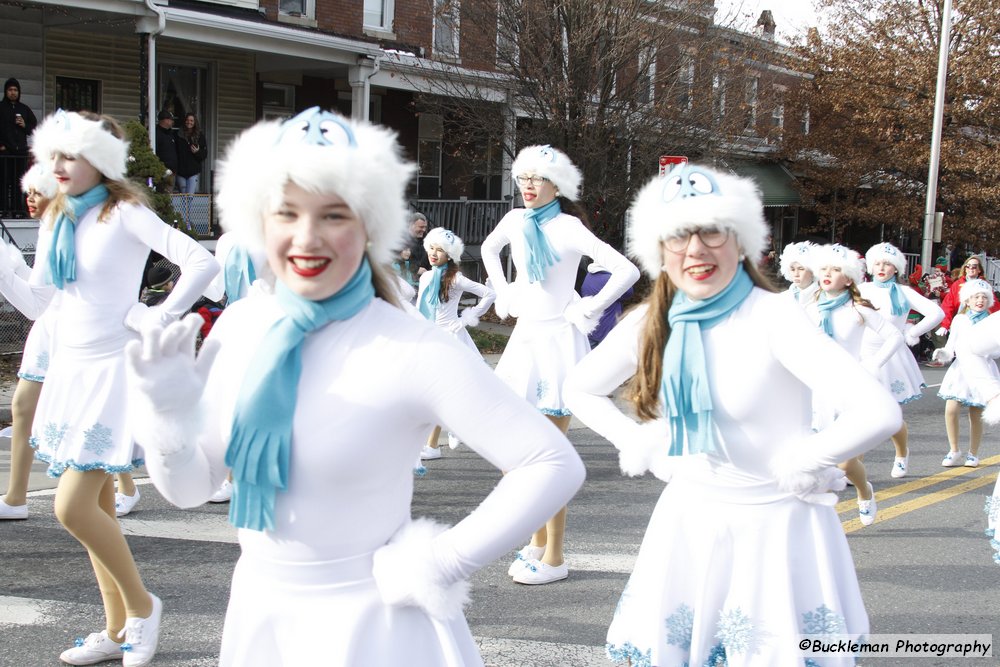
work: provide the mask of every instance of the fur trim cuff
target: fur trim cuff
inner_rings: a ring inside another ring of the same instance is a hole
[[[442,580],[442,575],[435,561],[433,542],[436,536],[445,531],[448,527],[425,518],[419,518],[406,524],[391,538],[389,543],[374,552],[373,574],[379,593],[386,604],[396,606],[415,606],[421,608],[432,617],[443,620],[461,616],[464,605],[468,603],[470,583],[463,579],[449,584]]]

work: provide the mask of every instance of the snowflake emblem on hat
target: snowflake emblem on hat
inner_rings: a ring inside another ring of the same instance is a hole
[[[721,195],[717,183],[711,174],[695,166],[684,164],[676,167],[665,177],[666,181],[663,187],[662,198],[666,204],[678,198],[682,199],[710,194]]]
[[[556,162],[556,153],[552,149],[551,145],[545,145],[540,147],[539,152],[540,156],[546,158],[550,162]]]
[[[896,256],[898,253],[897,249],[890,243],[883,243],[881,249],[884,254],[891,256]]]
[[[357,143],[353,133],[349,126],[333,113],[322,110],[318,107],[313,107],[304,111],[283,123],[278,138],[278,143],[299,143],[320,146],[345,146],[356,147]]]

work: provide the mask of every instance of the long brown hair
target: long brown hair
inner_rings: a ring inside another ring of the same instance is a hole
[[[662,417],[659,396],[663,370],[663,352],[670,335],[670,327],[667,319],[667,315],[677,289],[665,272],[661,272],[654,282],[652,291],[645,301],[648,307],[640,337],[637,371],[629,386],[629,398],[634,403],[637,414],[641,421],[649,421]],[[762,274],[753,261],[747,258],[743,260],[743,266],[756,286],[771,292],[777,291],[768,278]]]
[[[448,264],[441,281],[439,295],[439,299],[442,303],[448,301],[448,293],[459,271],[459,266],[457,262],[451,261],[450,258]]]
[[[189,143],[197,142],[201,133],[200,124],[195,113],[189,112],[185,114],[181,124],[180,133]],[[186,119],[189,117],[194,118],[194,123],[190,131],[186,125]]]
[[[391,267],[380,265],[368,259],[372,273],[372,282],[375,289],[375,295],[395,307],[401,308],[397,293],[395,286],[395,281]]]
[[[103,206],[98,218],[98,222],[106,222],[108,217],[118,204],[122,202],[149,207],[149,199],[145,192],[137,185],[126,178],[122,180],[111,179],[101,173],[101,183],[109,190],[109,197]],[[102,129],[108,132],[118,139],[125,140],[125,134],[120,125],[112,117],[98,114],[88,111],[78,111],[79,115],[89,120],[100,122]],[[60,192],[56,196],[47,210],[45,216],[51,229],[59,215],[65,214],[72,219],[72,212],[68,204],[67,196]],[[87,159],[78,155],[77,159]]]

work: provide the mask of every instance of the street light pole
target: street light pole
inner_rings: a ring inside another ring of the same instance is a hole
[[[932,265],[933,239],[939,167],[944,105],[950,37],[952,0],[944,0],[941,32],[940,34],[939,55],[931,149],[929,164],[927,194],[922,243],[921,262],[925,271]]]

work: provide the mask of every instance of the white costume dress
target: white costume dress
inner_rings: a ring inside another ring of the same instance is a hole
[[[861,296],[870,301],[884,319],[890,322],[904,335],[917,338],[938,327],[945,314],[938,304],[923,296],[910,287],[901,284],[897,286],[904,294],[910,305],[910,310],[915,310],[923,316],[922,320],[909,329],[905,328],[908,312],[900,315],[893,315],[890,290],[879,286],[872,282],[858,284]],[[918,399],[922,396],[922,388],[926,385],[918,365],[908,347],[904,344],[880,370],[879,378],[883,385],[889,390],[899,403],[905,403]],[[865,335],[862,351],[862,358],[866,359],[876,354],[882,343],[877,337],[869,333]]]
[[[970,354],[965,360],[963,372],[966,373],[968,382],[987,401],[1000,395],[1000,378],[996,374],[996,365],[993,359],[1000,357],[1000,312],[988,316],[985,320],[970,328],[965,344]],[[996,536],[996,530],[1000,523],[1000,477],[998,479],[991,496],[987,497],[985,508],[987,516],[987,528],[986,533],[994,550],[993,559],[1000,566],[1000,541]]]
[[[850,354],[857,361],[862,361],[861,353],[863,340],[866,335],[873,334],[873,341],[881,341],[881,345],[863,364],[870,373],[877,376],[879,369],[893,357],[900,347],[905,347],[902,335],[894,326],[869,307],[856,305],[850,300],[830,313],[833,332],[833,340]],[[813,392],[814,428],[820,430],[829,426],[836,417],[834,406],[837,402],[823,389]],[[817,301],[813,301],[806,308],[807,317],[818,326],[822,320]]]
[[[734,667],[804,664],[797,647],[799,634],[868,634],[869,626],[847,542],[829,494],[800,497],[780,490],[771,471],[772,458],[787,456],[786,448],[808,449],[809,460],[828,467],[866,451],[900,427],[900,409],[878,382],[786,298],[757,288],[724,321],[701,333],[711,391],[717,453],[668,458],[669,436],[664,419],[640,425],[618,410],[607,396],[637,371],[639,340],[647,309],[644,305],[628,314],[599,346],[578,365],[566,381],[567,401],[576,416],[624,452],[636,441],[655,447],[654,472],[673,474],[653,512],[631,576],[619,602],[607,636],[607,655],[618,664],[630,659],[632,667],[724,664]],[[825,389],[839,399],[837,420],[821,433],[810,429],[810,390]],[[854,665],[853,656],[822,660],[823,665]]]
[[[798,289],[796,285],[791,285],[783,294],[788,298],[802,307],[806,307],[816,300],[816,296],[819,290],[819,286],[818,282],[814,281],[804,289]]]
[[[410,522],[414,460],[433,425],[444,424],[505,474],[476,511],[434,540],[433,555],[414,556],[426,587],[463,579],[509,550],[568,501],[583,481],[584,469],[572,447],[554,426],[510,393],[483,362],[427,321],[420,321],[377,298],[348,320],[331,322],[306,337],[293,421],[287,491],[276,493],[275,531],[238,530],[242,553],[235,570],[222,641],[220,664],[224,667],[267,667],[299,665],[445,667],[483,664],[463,615],[438,620],[416,606],[392,606],[383,602],[372,573],[373,553]],[[147,467],[158,489],[173,503],[188,508],[204,503],[227,475],[224,461],[238,390],[265,334],[283,314],[274,296],[254,295],[225,310],[208,337],[222,343],[201,399],[204,426],[186,436],[168,436],[179,427],[170,416],[157,413],[144,420],[151,434],[179,451],[160,456],[147,447]]]
[[[578,218],[562,213],[541,226],[549,245],[559,258],[555,265],[547,267],[544,281],[532,283],[528,281],[524,236],[525,214],[527,209],[515,209],[504,216],[482,245],[482,259],[499,300],[505,298],[509,303],[511,316],[517,317],[517,322],[495,371],[514,391],[543,413],[552,416],[570,415],[563,402],[562,387],[566,374],[590,349],[587,335],[571,322],[587,318],[594,327],[604,310],[621,296],[639,277],[638,270],[623,256],[588,230]],[[573,288],[582,256],[588,256],[613,274],[598,294],[581,300]],[[508,244],[517,275],[513,283],[507,285],[499,257],[500,250]]]
[[[437,307],[434,322],[437,326],[450,333],[460,342],[478,354],[478,349],[468,332],[458,313],[461,296],[464,292],[469,292],[477,295],[480,300],[476,305],[465,309],[463,313],[467,312],[478,320],[490,307],[495,299],[495,293],[491,289],[466,277],[459,271],[455,276],[448,293],[448,300],[440,302]],[[416,303],[420,304],[424,293],[432,278],[432,270],[421,275],[419,283],[419,290]]]
[[[102,468],[110,473],[127,472],[142,463],[140,453],[134,450],[132,432],[127,422],[129,403],[125,379],[124,344],[138,336],[125,326],[126,315],[137,303],[140,281],[150,248],[181,267],[182,276],[173,291],[158,308],[175,317],[184,315],[218,270],[211,254],[189,237],[165,224],[147,207],[121,203],[103,221],[97,221],[101,206],[91,208],[75,226],[76,281],[66,283],[58,305],[58,335],[36,411],[30,442],[39,459],[49,463],[48,475],[56,478],[68,468],[83,471]],[[18,281],[3,292],[29,318],[42,314],[58,290],[50,284],[47,258],[52,236],[48,229],[40,229],[36,263],[28,282]]]
[[[974,325],[965,312],[954,316],[945,348],[953,354],[953,360],[942,381],[938,396],[945,400],[955,400],[966,406],[984,408],[990,396],[982,394],[981,383],[972,384],[967,376],[966,367],[970,362],[969,339],[973,329],[981,325],[984,321]],[[993,359],[986,359],[987,381],[1000,381],[1000,374]]]
[[[56,314],[59,298],[58,292],[42,314],[35,319],[26,338],[22,354],[22,360],[17,374],[19,378],[38,383],[43,383],[51,358],[55,332]],[[15,275],[23,281],[29,281],[32,270],[21,257],[13,269]],[[11,281],[11,276],[0,277],[0,283]]]

